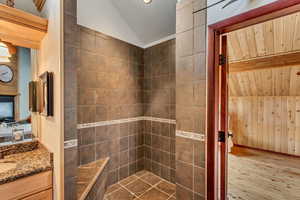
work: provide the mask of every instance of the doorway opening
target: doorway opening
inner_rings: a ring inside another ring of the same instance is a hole
[[[229,199],[269,199],[275,200],[300,198],[300,126],[300,80],[300,12],[291,14],[224,34],[221,37],[227,37],[227,45],[228,72],[227,76],[228,92],[227,102],[228,106],[227,118],[228,128],[228,195]]]
[[[299,31],[297,14],[300,10],[300,1],[294,1],[287,5],[285,1],[278,1],[270,5],[256,9],[210,26],[208,33],[208,95],[207,130],[207,164],[214,166],[207,170],[207,193],[208,199],[267,199],[286,198],[287,194],[287,187],[294,188],[291,198],[300,196],[295,191],[299,185],[292,174],[297,173],[299,162],[297,150],[297,131],[299,127],[297,107],[297,94],[293,92],[293,88],[299,88],[299,70],[296,66],[298,38],[295,33]],[[281,25],[292,29],[283,28],[280,34],[293,32],[293,36],[288,36],[282,41],[276,33]],[[277,133],[293,145],[287,147],[287,153],[283,150],[287,144],[280,145],[282,139],[275,138]],[[294,26],[280,21],[277,25],[273,20],[283,20],[283,18],[292,18],[295,22]],[[268,100],[265,104],[267,108],[261,108],[258,99]],[[278,179],[280,185],[273,180],[278,176],[282,176],[291,180]],[[291,45],[291,50],[281,45],[290,38],[288,45]],[[294,142],[289,135],[282,134],[282,130],[287,130],[294,138]],[[233,183],[229,174],[235,175],[237,181]],[[267,135],[262,137],[265,141],[257,141],[265,131]],[[276,45],[283,48],[285,52],[275,49]],[[268,187],[259,187],[255,188],[252,186],[264,184]],[[269,70],[269,76],[264,72],[255,70]],[[254,42],[246,37],[254,35]],[[263,110],[263,120],[259,119],[259,115]],[[286,103],[277,103],[286,97]],[[263,128],[259,128],[264,122],[267,131]],[[231,132],[234,139],[227,139]],[[270,171],[270,166],[274,166],[274,172]],[[240,176],[249,173],[247,178]],[[240,61],[244,61],[243,65],[238,65]],[[250,171],[240,171],[248,168]],[[255,80],[257,75],[260,81]],[[264,87],[272,92],[265,91]],[[266,176],[270,180],[268,184]],[[279,45],[275,44],[278,39]],[[236,90],[237,86],[242,87]],[[241,192],[237,191],[238,186]],[[295,19],[289,15],[294,15]],[[274,103],[269,103],[274,99]],[[290,116],[290,120],[285,119]],[[275,189],[280,190],[275,193]],[[287,100],[288,98],[296,100]],[[283,123],[284,119],[288,121]]]

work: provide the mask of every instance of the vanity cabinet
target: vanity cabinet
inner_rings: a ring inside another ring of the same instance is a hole
[[[52,171],[45,171],[47,172],[42,172],[34,175],[19,179],[16,180],[5,184],[0,185],[0,194],[1,200],[52,200]]]
[[[52,200],[52,189],[48,189],[50,190],[43,191],[39,193],[32,195],[23,199],[24,200]]]

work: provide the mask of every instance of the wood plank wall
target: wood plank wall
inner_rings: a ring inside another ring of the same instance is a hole
[[[295,155],[300,155],[300,76],[296,73],[300,71],[300,66],[287,67],[250,71],[230,74],[229,81],[229,88],[230,92],[229,103],[229,112],[230,120],[229,125],[234,135],[234,144],[237,144],[271,151]]]
[[[234,134],[234,144],[236,144],[272,151],[295,155],[300,155],[300,97],[282,96],[275,96],[253,97],[231,97],[229,103],[229,111],[231,126],[230,126]]]

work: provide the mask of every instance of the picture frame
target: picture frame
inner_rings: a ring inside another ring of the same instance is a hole
[[[39,112],[38,99],[38,82],[34,81],[30,81],[32,82],[29,82],[29,110],[32,112]]]
[[[54,112],[53,114],[54,109],[53,108],[54,104],[53,99],[54,101],[53,94],[53,73],[47,71],[39,76],[40,80],[40,94],[41,92],[40,99],[40,113],[41,115],[49,117],[49,116],[53,116]]]

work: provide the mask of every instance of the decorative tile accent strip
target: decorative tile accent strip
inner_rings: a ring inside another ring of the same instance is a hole
[[[149,121],[153,121],[165,123],[176,124],[176,120],[160,118],[148,117],[141,116],[141,117],[132,118],[128,118],[116,120],[106,121],[96,122],[92,123],[80,124],[77,125],[77,129],[91,128],[92,127],[105,126],[109,125],[125,123],[139,121],[145,120]]]
[[[142,116],[143,120],[152,121],[165,123],[176,124],[176,120],[170,119],[159,118],[149,117],[143,117]]]
[[[64,149],[66,149],[78,146],[78,140],[76,139],[72,139],[74,140],[69,140],[64,142]]]
[[[189,132],[184,131],[176,130],[176,136],[182,137],[194,140],[203,141],[205,141],[205,135],[201,133],[197,133]]]

